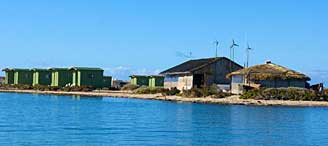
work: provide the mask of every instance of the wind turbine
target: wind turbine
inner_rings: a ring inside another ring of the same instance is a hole
[[[234,63],[234,57],[235,59],[234,52],[235,47],[236,47],[240,46],[234,41],[234,38],[232,41],[232,45],[230,47],[230,60],[231,58]],[[230,71],[233,71],[232,63],[230,61]]]
[[[215,57],[217,58],[218,57],[218,53],[219,41],[215,40],[214,42],[216,50]]]
[[[233,40],[235,39],[232,40],[232,45],[230,47],[231,51],[230,49],[230,53],[232,53],[232,59],[234,62],[234,51],[235,47],[238,47],[240,45],[236,44],[237,43]]]
[[[246,47],[247,57],[247,61],[246,66],[248,69],[249,65],[250,55],[250,51],[254,49],[250,47],[248,43],[247,44],[247,49]]]

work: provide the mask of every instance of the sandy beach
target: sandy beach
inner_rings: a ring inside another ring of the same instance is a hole
[[[201,98],[191,98],[176,96],[163,96],[160,94],[134,94],[128,91],[105,91],[81,92],[76,92],[54,91],[48,91],[26,90],[5,90],[1,89],[0,92],[13,93],[18,93],[39,94],[43,94],[66,95],[89,96],[105,97],[130,98],[144,99],[151,100],[158,100],[178,102],[187,102],[198,103],[217,104],[221,104],[244,105],[248,105],[271,106],[296,106],[305,107],[309,106],[324,107],[328,107],[328,102],[314,101],[293,101],[271,100],[264,100],[244,99],[240,99],[238,95],[231,96],[226,98],[217,99],[209,97]]]

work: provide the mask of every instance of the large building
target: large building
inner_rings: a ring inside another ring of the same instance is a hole
[[[306,75],[296,71],[275,64],[270,61],[268,61],[264,64],[258,65],[240,70],[231,73],[227,75],[227,78],[232,78],[232,83],[231,85],[232,89],[232,93],[237,94],[241,94],[244,92],[244,88],[247,86],[260,87],[272,88],[291,87],[297,87],[304,88],[308,85],[307,81],[311,80],[310,77],[306,76]]]
[[[160,74],[165,76],[164,83],[164,88],[171,88],[175,87],[180,90],[185,90],[193,88],[198,88],[206,86],[209,86],[213,84],[228,85],[230,84],[231,80],[226,78],[226,75],[234,71],[239,70],[243,68],[242,66],[236,63],[225,57],[217,57],[215,58],[208,58],[204,59],[190,60],[160,73]]]

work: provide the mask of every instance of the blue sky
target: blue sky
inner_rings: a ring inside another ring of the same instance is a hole
[[[107,74],[120,78],[126,79],[128,74],[153,74],[189,59],[180,54],[192,52],[192,58],[214,57],[215,53],[213,41],[217,39],[220,43],[219,56],[229,56],[229,47],[233,37],[240,46],[236,51],[236,59],[238,63],[245,64],[245,45],[248,41],[254,50],[251,54],[251,65],[263,63],[267,60],[271,60],[275,63],[306,73],[313,78],[313,83],[321,81],[328,83],[328,59],[326,59],[328,34],[328,13],[326,8],[328,2],[323,0],[312,1],[298,0],[273,0],[269,1],[257,0],[200,0],[196,1],[190,0],[71,0],[0,0],[0,47],[1,51],[0,68],[11,67],[40,67],[95,66],[105,68]]]

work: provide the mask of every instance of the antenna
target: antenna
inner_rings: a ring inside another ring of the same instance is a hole
[[[218,56],[218,50],[219,44],[218,40],[215,40],[214,42],[216,50],[215,55],[216,59]]]

